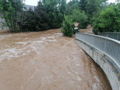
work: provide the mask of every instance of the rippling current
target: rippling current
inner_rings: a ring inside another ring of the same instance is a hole
[[[51,30],[42,32],[20,33],[1,33],[0,36],[0,90],[111,90],[111,88],[104,74],[100,68],[87,56],[77,44],[74,38],[63,37],[60,31],[61,30]]]

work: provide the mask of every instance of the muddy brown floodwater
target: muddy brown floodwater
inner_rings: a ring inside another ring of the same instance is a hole
[[[111,90],[111,88],[104,74],[100,68],[87,56],[77,44],[74,38],[63,37],[59,30],[50,30],[48,31],[41,32],[21,33],[1,33],[0,36],[0,90]]]

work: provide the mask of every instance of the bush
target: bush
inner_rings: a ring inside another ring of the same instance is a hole
[[[24,12],[22,16],[22,18],[21,22],[22,20],[21,25],[21,31],[27,31],[25,30],[30,31],[43,31],[49,29],[49,23],[48,25],[49,20],[48,22],[49,18],[46,12],[45,12],[38,7],[36,7],[34,11],[32,9],[28,9],[30,10]]]
[[[20,24],[21,26],[21,31],[29,31],[27,30],[32,31],[42,31],[55,28],[60,28],[62,24],[64,17],[64,11],[62,14],[62,12],[59,7],[59,10],[57,6],[58,2],[55,1],[57,0],[51,0],[53,1],[47,0],[45,2],[41,1],[38,2],[38,5],[33,9],[35,10],[31,9],[28,10],[23,12],[25,13],[22,14],[22,19]],[[60,2],[63,3],[65,2]],[[62,10],[64,10],[63,8]]]
[[[16,0],[18,1],[10,0],[0,0],[0,14],[5,21],[5,23],[2,23],[4,28],[4,26],[8,26],[8,27],[11,32],[18,32],[20,29],[19,25],[20,19],[19,21],[20,15],[21,11],[22,13],[23,8],[23,4],[22,0]]]
[[[119,32],[120,30],[120,4],[116,5],[112,5],[108,6],[105,10],[101,11],[98,17],[94,18],[93,26],[93,30],[95,31],[104,32]]]
[[[62,28],[62,32],[64,36],[72,37],[72,36],[74,32],[74,25],[72,20],[67,17],[69,16],[65,16],[65,20],[63,22]]]
[[[84,13],[86,12],[81,12],[80,10],[76,10],[76,9],[72,11],[71,15],[69,15],[69,19],[72,19],[74,23],[75,22],[78,22],[79,24],[79,28],[86,28],[87,26],[87,20],[88,18],[86,14]]]

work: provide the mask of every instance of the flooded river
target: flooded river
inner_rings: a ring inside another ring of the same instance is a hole
[[[104,74],[100,68],[87,56],[77,44],[74,38],[63,37],[59,30],[50,30],[48,31],[41,32],[21,33],[1,33],[0,36],[0,90],[111,90],[110,86]]]

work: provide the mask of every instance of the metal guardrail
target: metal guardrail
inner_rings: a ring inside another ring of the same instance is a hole
[[[120,32],[106,32],[104,33],[100,33],[99,35],[111,38],[115,39],[120,41]]]
[[[86,34],[82,34],[78,33],[77,35],[76,33],[76,39],[81,41],[91,46],[91,47],[95,47],[94,48],[99,50],[110,57],[111,58],[112,58],[117,65],[120,66],[120,42],[116,40],[106,37],[95,35]]]

